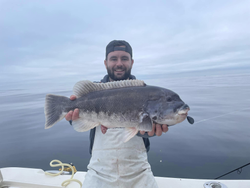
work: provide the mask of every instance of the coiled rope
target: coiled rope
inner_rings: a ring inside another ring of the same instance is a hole
[[[72,171],[72,174],[70,179],[63,181],[61,185],[64,187],[65,187],[70,184],[70,182],[74,181],[80,184],[80,187],[82,187],[82,183],[78,180],[77,179],[73,179],[74,174],[74,170],[72,166],[71,165],[66,163],[62,163],[61,161],[54,159],[56,160],[52,160],[50,163],[50,166],[53,167],[61,167],[61,171],[60,172],[55,174],[53,173],[45,172],[46,175],[55,176],[57,176],[63,173],[64,167],[65,166],[70,167]],[[56,162],[59,164],[52,164]]]

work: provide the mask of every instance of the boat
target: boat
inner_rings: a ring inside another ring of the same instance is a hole
[[[63,187],[61,182],[67,183],[66,188],[77,188],[81,187],[80,183],[76,182],[75,180],[79,180],[78,181],[83,183],[86,172],[82,171],[78,171],[74,174],[74,180],[70,181],[72,175],[68,172],[60,170],[61,174],[56,176],[52,176],[47,173],[53,174],[59,171],[45,171],[41,169],[33,168],[8,167],[5,168],[0,168],[0,188],[59,188]],[[250,180],[225,180],[197,179],[174,178],[164,177],[154,177],[159,187],[160,188],[250,188]]]

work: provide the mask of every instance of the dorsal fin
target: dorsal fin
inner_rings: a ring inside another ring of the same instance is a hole
[[[91,92],[105,90],[119,88],[128,87],[145,86],[145,85],[144,81],[138,80],[128,80],[116,81],[104,83],[94,83],[90,81],[86,80],[84,80],[76,83],[73,89],[73,91],[77,98],[78,98],[86,94]]]

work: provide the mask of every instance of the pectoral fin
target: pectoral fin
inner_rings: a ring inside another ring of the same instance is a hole
[[[84,118],[80,118],[78,119],[73,121],[72,124],[73,128],[77,131],[80,132],[84,132],[89,130],[99,125],[99,123],[97,122],[95,122],[84,120]]]
[[[123,141],[126,142],[130,140],[132,138],[137,134],[139,130],[142,131],[151,131],[152,129],[152,121],[148,114],[146,113],[141,113],[140,116],[140,123],[136,126],[138,127],[133,127],[125,128],[124,134]]]
[[[123,140],[123,142],[127,142],[128,141],[136,135],[138,131],[135,127],[128,127],[130,128],[125,128]]]
[[[142,113],[140,118],[141,120],[141,121],[137,127],[138,130],[143,131],[151,131],[152,129],[152,127],[153,123],[151,119],[147,113]]]

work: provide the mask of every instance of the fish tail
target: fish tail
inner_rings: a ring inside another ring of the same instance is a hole
[[[70,100],[69,98],[62,96],[50,94],[48,94],[46,95],[44,111],[45,115],[45,129],[51,128],[54,124],[63,119],[67,112],[65,112],[65,104],[68,104]]]

